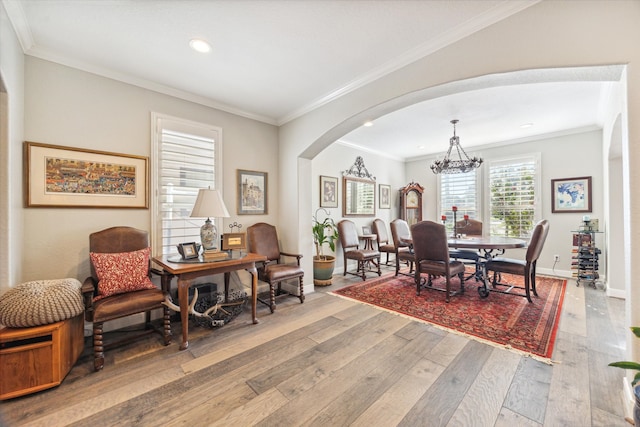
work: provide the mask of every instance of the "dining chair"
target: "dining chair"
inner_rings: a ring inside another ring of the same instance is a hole
[[[395,253],[395,247],[393,243],[389,241],[389,237],[387,233],[386,225],[383,220],[379,219],[375,219],[373,223],[373,230],[377,237],[377,243],[378,251],[382,253],[386,253],[386,260],[385,265],[389,265],[389,257],[390,253]]]
[[[428,288],[440,291],[446,292],[445,302],[450,302],[450,297],[459,293],[464,293],[464,275],[465,267],[462,262],[450,259],[449,255],[448,242],[446,230],[444,225],[430,221],[422,221],[411,226],[411,235],[413,243],[413,248],[415,256],[415,279],[417,295],[419,295],[423,283],[422,274],[427,274],[428,278],[426,284]],[[433,286],[432,277],[444,276],[445,280],[445,289],[437,288]],[[451,278],[458,275],[460,283],[460,291],[451,292]]]
[[[366,267],[369,263],[373,263],[377,268],[377,275],[381,276],[380,261],[380,251],[373,249],[359,249],[359,238],[355,224],[352,221],[344,219],[338,223],[338,231],[343,251],[344,275],[348,273],[361,277],[363,281],[366,280]],[[351,272],[347,271],[347,264],[349,259],[357,261],[357,268],[355,272]]]
[[[465,264],[469,264],[475,266],[475,272],[471,274],[464,279],[466,281],[474,277],[478,281],[482,280],[482,267],[484,260],[479,251],[464,249],[450,249],[450,258],[461,260]],[[459,234],[464,234],[468,236],[483,236],[483,222],[473,219],[463,220],[465,219],[456,222],[456,229]]]
[[[411,240],[411,233],[407,221],[400,219],[395,219],[390,224],[391,233],[395,251],[396,267],[395,277],[401,274],[412,276],[415,260],[414,252],[406,242],[406,240]],[[402,261],[408,263],[410,268],[409,274],[400,272],[400,262]]]
[[[285,295],[292,295],[282,289],[282,282],[289,280],[296,280],[298,285],[298,297],[303,304],[305,298],[303,284],[304,271],[300,265],[301,254],[288,253],[280,250],[278,235],[275,226],[265,223],[257,223],[247,228],[247,239],[249,251],[267,257],[267,261],[258,268],[258,278],[263,281],[269,283],[270,295],[270,299],[268,303],[257,297],[260,302],[270,307],[271,314],[276,310],[276,296]],[[295,258],[297,262],[283,263],[284,257]]]
[[[104,350],[117,344],[136,340],[141,334],[127,334],[123,339],[105,345],[103,338],[103,326],[105,322],[140,313],[145,313],[145,328],[142,334],[157,331],[163,336],[164,345],[169,345],[171,338],[170,311],[163,303],[168,295],[166,291],[155,286],[149,279],[151,273],[163,276],[163,272],[150,268],[149,256],[150,252],[148,235],[146,231],[124,226],[117,226],[89,234],[89,250],[91,275],[85,279],[82,288],[85,310],[85,320],[93,325],[94,370],[98,371],[104,368]],[[151,322],[150,311],[163,308],[163,329],[155,329]]]
[[[537,261],[540,255],[549,231],[549,225],[548,220],[544,219],[535,224],[527,249],[525,260],[514,259],[502,257],[498,257],[487,260],[485,264],[485,269],[488,275],[489,271],[493,271],[493,276],[491,282],[493,288],[491,291],[526,297],[529,302],[533,302],[530,295],[531,291],[536,297],[537,295],[535,280]],[[505,273],[524,276],[524,286],[517,286],[499,282],[498,277],[498,273]],[[524,289],[525,294],[511,293],[512,288]],[[496,287],[507,287],[507,290],[501,290]],[[482,297],[488,295],[486,291],[484,296],[481,292]]]

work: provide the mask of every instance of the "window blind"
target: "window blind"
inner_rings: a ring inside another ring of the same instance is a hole
[[[470,172],[457,174],[440,174],[440,205],[441,215],[447,215],[446,227],[448,231],[453,231],[453,215],[452,206],[458,207],[457,217],[458,221],[463,219],[464,215],[468,215],[473,219],[479,219],[477,206],[478,204],[476,170]]]
[[[184,125],[172,127],[171,122],[161,120],[160,125],[157,158],[156,214],[159,218],[156,232],[160,239],[159,245],[163,255],[177,253],[176,245],[180,243],[200,241],[200,227],[204,224],[204,220],[189,217],[200,188],[216,188],[216,164],[218,151],[217,140],[217,132],[208,128],[194,127],[191,133]],[[216,218],[210,218],[214,223]]]
[[[489,163],[490,214],[491,218],[490,225],[490,235],[512,237],[529,237],[534,224],[536,208],[536,190],[537,162],[535,158],[522,158],[508,161]]]

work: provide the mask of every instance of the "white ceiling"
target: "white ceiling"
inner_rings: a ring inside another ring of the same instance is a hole
[[[323,104],[536,3],[528,0],[423,1],[383,0],[254,0],[175,0],[153,1],[107,0],[2,0],[26,54],[77,68],[273,124],[283,124]],[[607,94],[608,83],[575,82],[567,84],[554,83],[513,85],[465,92],[420,103],[377,119],[374,126],[355,130],[340,140],[387,154],[392,143],[394,157],[404,159],[445,151],[452,132],[450,119],[459,119],[458,134],[464,148],[503,141],[517,141],[534,136],[602,126],[599,108]],[[189,40],[195,37],[203,38],[212,45],[212,51],[205,55],[189,49]],[[519,128],[524,122],[535,125],[526,129]]]

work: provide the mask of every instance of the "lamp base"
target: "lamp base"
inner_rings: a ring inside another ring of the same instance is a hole
[[[210,250],[216,248],[217,234],[217,230],[215,226],[208,217],[204,225],[201,227],[200,234],[202,245],[205,250]]]

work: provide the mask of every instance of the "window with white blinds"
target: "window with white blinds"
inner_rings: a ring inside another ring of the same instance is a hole
[[[537,215],[537,199],[539,175],[539,162],[536,156],[492,162],[487,163],[489,171],[489,188],[490,232],[492,236],[499,236],[528,238],[534,225]]]
[[[448,216],[445,225],[450,233],[453,231],[453,214],[452,207],[457,206],[457,217],[458,221],[462,220],[466,214],[471,218],[479,220],[478,209],[477,173],[475,170],[470,172],[455,174],[440,174],[440,206],[441,212],[440,216],[444,215]]]
[[[220,152],[221,144],[219,140],[220,131],[210,126],[173,119],[157,117],[156,121],[155,156],[154,162],[155,186],[153,193],[155,197],[153,214],[155,225],[152,238],[154,253],[165,255],[177,253],[176,245],[180,243],[193,242],[200,242],[200,228],[204,223],[204,219],[190,217],[198,192],[200,188],[221,188],[220,175],[218,165],[221,157]],[[217,219],[211,218],[215,225]]]

